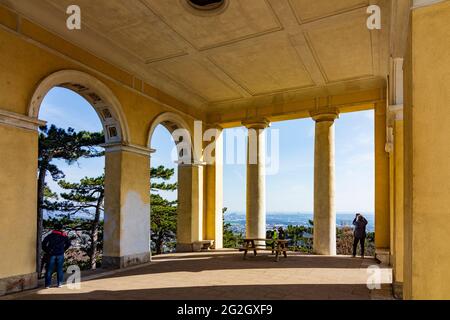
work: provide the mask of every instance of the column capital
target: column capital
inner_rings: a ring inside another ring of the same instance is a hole
[[[332,122],[339,118],[339,113],[337,109],[327,109],[329,110],[310,111],[310,115],[313,120],[317,122],[331,121]]]
[[[154,149],[149,148],[141,146],[131,144],[115,143],[110,143],[106,144],[99,145],[104,148],[106,153],[115,152],[123,152],[123,151],[137,154],[147,156],[151,156],[151,154],[156,152],[156,150]]]
[[[270,126],[270,121],[265,118],[259,118],[255,119],[250,119],[242,121],[242,125],[246,127],[248,129],[265,129]]]

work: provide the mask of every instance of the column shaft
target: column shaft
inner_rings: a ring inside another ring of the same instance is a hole
[[[183,164],[178,166],[178,199],[177,222],[177,252],[188,252],[193,251],[193,245],[196,241],[203,241],[203,165],[195,164]]]
[[[375,107],[375,237],[376,255],[378,259],[385,263],[389,264],[390,256],[390,219],[390,177],[389,168],[390,166],[388,153],[386,151],[386,120],[386,102],[381,103],[377,103]]]
[[[104,249],[103,266],[123,268],[132,265],[148,262],[150,258],[150,161],[150,152],[146,154],[135,153],[120,146],[110,148],[106,147],[105,186],[105,207],[104,230]]]
[[[336,255],[336,223],[335,200],[335,170],[334,147],[334,120],[337,116],[333,114],[324,116],[320,115],[313,118],[316,122],[315,135],[315,159],[314,182],[314,251],[316,254],[329,255]]]
[[[247,162],[247,181],[246,204],[246,236],[249,238],[266,238],[266,218],[265,195],[265,135],[264,130],[268,125],[268,121],[261,121],[263,122],[252,123],[247,125],[248,131]]]

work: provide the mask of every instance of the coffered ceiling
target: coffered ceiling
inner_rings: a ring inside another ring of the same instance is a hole
[[[218,14],[197,11],[182,0],[1,0],[0,1],[49,30],[86,49],[100,57],[140,77],[156,87],[194,107],[211,112],[229,107],[256,105],[260,101],[270,101],[276,99],[300,100],[312,96],[322,96],[383,87],[388,73],[389,54],[390,0],[230,0],[225,9]],[[69,31],[65,26],[66,8],[75,3],[82,8],[82,31]],[[366,25],[368,15],[366,11],[369,4],[379,4],[382,9],[382,30],[369,30]]]

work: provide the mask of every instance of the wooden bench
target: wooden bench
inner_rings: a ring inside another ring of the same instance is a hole
[[[279,262],[279,254],[283,254],[286,259],[288,250],[287,246],[288,240],[274,239],[264,239],[250,238],[248,239],[244,239],[244,243],[243,247],[239,248],[239,251],[244,251],[244,260],[247,259],[247,255],[248,251],[253,251],[256,257],[258,251],[270,251],[276,254],[275,260]],[[265,243],[270,242],[276,244],[273,246],[269,246]],[[263,242],[266,244],[259,244]]]

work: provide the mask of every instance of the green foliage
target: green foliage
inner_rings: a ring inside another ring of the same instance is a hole
[[[171,179],[174,174],[174,169],[169,169],[164,167],[164,166],[160,166],[156,168],[151,168],[150,175],[152,179],[164,180],[161,182],[156,182],[152,181],[151,186],[151,190],[154,191],[175,191],[177,188],[177,183],[172,184],[165,182]]]
[[[346,255],[353,255],[353,243],[354,239],[353,232],[353,227],[344,227],[342,228],[337,228],[337,254]],[[365,247],[365,256],[375,256],[375,232],[368,232],[366,236]],[[359,251],[359,246],[358,249]]]
[[[90,269],[95,269],[103,247],[103,243],[102,239],[103,231],[101,230],[100,217],[104,210],[103,206],[104,202],[104,175],[94,178],[85,177],[78,183],[73,183],[62,180],[58,183],[61,188],[69,192],[59,194],[63,200],[51,203],[51,209],[60,212],[66,213],[66,222],[72,223],[71,216],[81,213],[94,216],[92,220],[82,220],[82,225],[78,226],[71,225],[71,230],[75,231],[75,228],[82,231],[73,233],[78,244],[81,253],[73,249],[69,252],[70,260],[79,261],[82,268],[86,268],[85,264],[89,261]],[[88,259],[83,258],[87,255]]]
[[[63,129],[53,125],[49,128],[45,126],[40,127],[38,147],[38,187],[37,220],[37,230],[38,236],[36,261],[37,271],[40,272],[42,250],[41,246],[43,231],[43,210],[57,210],[58,203],[51,200],[57,200],[57,196],[50,191],[45,181],[48,173],[52,176],[53,180],[57,181],[64,178],[64,174],[52,161],[56,159],[64,160],[69,164],[73,164],[80,158],[90,158],[103,156],[104,152],[96,148],[105,141],[103,132],[94,133],[83,131],[77,133],[73,128]]]
[[[241,245],[243,244],[243,235],[241,234],[237,234],[232,231],[231,224],[225,222],[225,214],[228,209],[223,207],[222,211],[223,215],[223,247],[226,248],[237,248]]]
[[[313,222],[309,220],[309,226],[297,226],[289,225],[286,230],[286,238],[290,240],[289,246],[291,251],[298,251],[306,253],[313,253]]]
[[[176,241],[177,219],[177,201],[170,201],[162,197],[158,192],[161,191],[174,191],[178,188],[176,183],[171,184],[166,182],[174,175],[174,169],[168,169],[161,166],[160,167],[151,169],[150,175],[152,180],[151,187],[151,234],[152,246],[156,254],[164,253],[164,251],[173,249]],[[157,180],[157,182],[152,181]]]
[[[104,189],[104,175],[94,178],[85,177],[78,183],[71,183],[64,180],[59,181],[58,184],[62,189],[69,191],[68,193],[61,193],[60,197],[65,200],[57,203],[59,211],[66,212],[70,215],[74,215],[78,213],[90,214],[92,215],[98,208],[101,212],[103,211]]]
[[[93,133],[84,131],[76,132],[73,128],[69,128],[66,130],[53,125],[49,128],[45,126],[40,127],[39,142],[39,163],[47,162],[49,163],[54,159],[62,159],[71,164],[75,162],[80,158],[89,158],[102,156],[105,152],[99,151],[96,147],[105,142],[103,133]],[[60,172],[55,165],[53,168],[54,172],[59,176]],[[49,170],[52,175],[53,176],[52,170]]]

